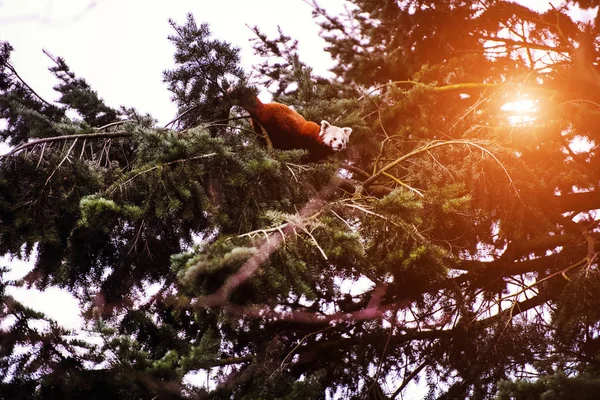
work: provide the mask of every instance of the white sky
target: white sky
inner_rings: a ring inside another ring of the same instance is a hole
[[[47,69],[53,63],[41,52],[44,48],[54,55],[63,57],[73,72],[87,80],[90,84],[110,106],[117,107],[121,105],[132,106],[143,112],[149,112],[162,123],[168,122],[177,112],[169,99],[170,95],[162,81],[162,72],[173,66],[173,47],[166,37],[173,32],[168,22],[169,17],[183,25],[187,12],[193,13],[197,23],[209,22],[214,37],[230,42],[242,49],[242,61],[247,70],[255,61],[249,40],[254,35],[246,25],[256,25],[269,34],[274,35],[279,24],[286,34],[299,40],[301,55],[321,74],[333,65],[328,54],[323,50],[324,42],[318,35],[319,29],[312,19],[310,7],[301,0],[181,0],[159,1],[137,0],[0,0],[0,40],[9,41],[15,48],[12,60],[21,76],[45,98],[55,100],[58,96],[51,90],[55,82]],[[342,0],[324,0],[320,3],[331,9],[341,10]]]

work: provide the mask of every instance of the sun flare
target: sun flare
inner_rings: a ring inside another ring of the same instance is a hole
[[[537,100],[531,99],[521,99],[505,103],[501,108],[507,115],[508,120],[511,125],[516,125],[530,123],[536,120],[537,116],[536,115],[539,110],[539,105]]]

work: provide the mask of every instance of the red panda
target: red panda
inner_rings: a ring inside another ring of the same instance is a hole
[[[243,106],[251,115],[253,128],[257,133],[262,133],[262,127],[266,131],[272,144],[273,148],[285,150],[298,149],[305,149],[309,151],[311,160],[316,160],[326,157],[336,151],[343,150],[347,145],[352,129],[348,127],[341,128],[333,125],[324,120],[319,125],[306,119],[286,105],[274,102],[265,104],[255,97],[253,104]]]

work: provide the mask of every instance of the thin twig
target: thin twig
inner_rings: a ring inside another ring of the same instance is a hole
[[[40,157],[38,162],[36,166],[36,169],[38,169],[43,159],[44,154],[46,146],[46,143],[44,143],[42,147],[42,149]]]
[[[448,141],[434,141],[420,147],[398,158],[385,166],[362,183],[362,187],[366,187],[372,183],[391,168],[399,164],[407,159],[424,152],[428,152],[428,151],[438,147],[459,144],[470,146],[474,146],[490,156],[503,170],[507,176],[517,195],[519,196],[518,192],[509,173],[504,166],[493,153],[482,146],[474,142],[466,140],[450,140]]]
[[[326,254],[319,244],[316,239],[308,229],[304,228],[303,230],[309,235],[315,244],[318,249],[325,260],[328,260],[328,258]]]
[[[331,326],[327,326],[327,327],[321,329],[315,332],[310,333],[301,338],[297,345],[285,356],[280,365],[280,367],[271,374],[271,379],[275,373],[279,371],[282,371],[286,364],[291,358],[298,348],[303,344],[305,340],[312,336],[318,335],[326,330],[333,328]]]
[[[414,192],[418,195],[422,197],[424,197],[423,193],[421,193],[418,189],[414,188],[407,184],[403,182],[399,179],[392,175],[386,172],[383,172],[383,175],[393,180],[393,181],[406,188],[410,191]]]
[[[284,235],[282,230],[288,226],[290,224],[287,222],[272,228],[264,229],[260,229],[252,231],[240,235],[237,237],[245,237],[247,236],[252,238],[253,237],[260,233],[268,237],[268,234],[277,231],[281,233],[283,239]]]
[[[77,138],[72,144],[68,150],[65,156],[47,179],[44,185],[45,186],[47,185],[53,176],[62,165],[69,157],[72,150],[77,142]]]
[[[82,145],[82,149],[79,157],[80,161],[82,159],[85,152],[86,142],[87,144],[87,139],[84,139],[84,141]]]
[[[116,121],[111,123],[110,123],[98,128],[93,128],[99,131],[106,129],[110,127],[119,125],[130,122],[134,122],[133,120],[129,119],[125,120]]]
[[[377,369],[372,379],[373,381],[369,388],[367,391],[369,393],[377,382],[377,379],[381,370],[382,365],[390,342],[390,339],[394,330],[394,326],[392,325],[389,332],[384,348],[380,357],[380,361],[378,365]]]
[[[330,212],[331,212],[347,226],[350,230],[354,231],[355,229],[343,218],[337,213],[333,210],[330,210]]]
[[[389,400],[394,400],[399,393],[429,364],[430,360],[428,359],[427,359],[421,363],[409,376],[405,378],[400,386],[389,398]]]
[[[17,72],[15,68],[9,63],[8,62],[5,64],[8,68],[23,85],[37,98],[48,106],[54,106],[49,102],[47,101],[43,98],[31,87],[25,82]]]
[[[173,124],[179,120],[187,114],[197,108],[198,108],[198,105],[195,105],[191,107],[184,111],[173,119],[173,120],[167,123],[164,127],[164,128],[168,128],[169,126]]]
[[[126,185],[138,177],[154,170],[162,167],[171,165],[195,160],[205,158],[211,157],[217,155],[217,153],[209,153],[206,154],[189,158],[176,160],[163,164],[156,165],[152,167],[138,173],[130,178],[126,181],[122,183],[112,187],[107,190],[107,195],[111,195],[116,189]]]

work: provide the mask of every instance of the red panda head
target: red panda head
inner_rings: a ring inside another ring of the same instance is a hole
[[[321,123],[321,129],[319,135],[323,143],[324,144],[332,149],[332,150],[337,151],[345,149],[349,140],[352,129],[348,127],[341,128],[333,125],[326,121],[324,119]]]

